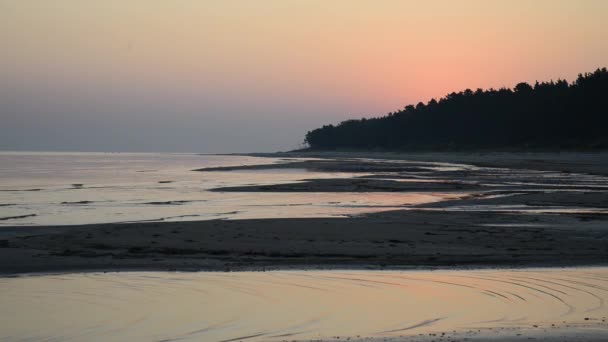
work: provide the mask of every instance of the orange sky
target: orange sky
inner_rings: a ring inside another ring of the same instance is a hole
[[[608,1],[521,0],[517,1],[303,1],[103,0],[0,0],[0,87],[8,98],[0,109],[5,116],[42,117],[48,120],[85,117],[94,111],[95,120],[104,115],[105,125],[112,126],[111,118],[161,120],[168,111],[175,111],[172,118],[201,123],[218,121],[223,124],[278,118],[292,118],[300,131],[351,117],[377,115],[464,88],[513,86],[516,82],[565,78],[572,80],[577,73],[608,65]],[[291,144],[286,141],[267,143],[271,147]],[[69,103],[76,96],[79,103]]]

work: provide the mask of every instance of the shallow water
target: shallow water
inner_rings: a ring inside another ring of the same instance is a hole
[[[604,192],[608,183],[608,177],[547,171],[519,170],[479,167],[469,165],[399,160],[375,160],[412,166],[412,171],[394,172],[379,172],[375,174],[339,172],[314,172],[303,169],[278,169],[219,172],[198,172],[193,169],[208,167],[260,164],[273,164],[303,159],[289,159],[186,154],[112,153],[0,152],[0,226],[56,225],[148,221],[169,221],[248,218],[340,217],[380,211],[411,208],[411,206],[467,196],[466,190],[448,193],[432,192],[323,192],[319,193],[309,192],[213,192],[209,189],[221,187],[291,183],[309,179],[334,178],[348,178],[364,176],[407,182],[454,182],[478,187],[486,198],[515,195],[521,193],[546,193],[559,191],[592,192]],[[476,205],[455,203],[435,210],[540,213],[608,214],[604,204],[597,208],[586,204],[562,206],[550,203],[538,206],[524,204],[504,205]]]
[[[207,191],[215,187],[289,183],[311,178],[340,178],[353,177],[351,173],[328,173],[312,172],[302,169],[218,172],[198,172],[193,169],[209,167],[281,163],[284,159],[186,154],[118,153],[0,152],[0,225],[54,225],[144,221],[150,220],[163,221],[194,220],[228,218],[321,217],[340,216],[398,208],[407,205],[432,202],[452,197],[446,194],[348,193],[223,193]]]
[[[608,315],[608,268],[582,268],[571,269],[490,270],[470,271],[290,271],[227,273],[174,273],[158,272],[126,273],[103,273],[33,276],[0,279],[0,340],[76,340],[97,341],[114,340],[137,341],[227,341],[238,340],[265,341],[341,337],[384,337],[460,331],[489,328],[500,329],[540,327],[585,322],[599,322]]]

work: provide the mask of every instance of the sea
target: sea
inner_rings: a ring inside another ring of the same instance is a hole
[[[219,192],[209,190],[221,187],[289,183],[315,178],[347,178],[364,175],[339,172],[316,172],[303,169],[280,169],[200,172],[195,170],[211,167],[285,163],[295,159],[252,157],[246,156],[163,153],[87,153],[65,152],[0,152],[0,226],[83,225],[81,224],[224,219],[305,217],[340,217],[378,211],[398,209],[415,204],[429,203],[443,199],[446,195],[431,193],[393,193],[389,192],[361,193],[287,193]]]

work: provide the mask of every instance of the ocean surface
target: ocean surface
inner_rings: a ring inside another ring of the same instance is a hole
[[[381,340],[388,337],[437,334],[436,340],[451,340],[457,332],[459,339],[481,333],[491,337],[502,334],[535,333],[542,334],[560,327],[574,329],[590,324],[599,333],[604,333],[607,311],[608,272],[606,268],[567,268],[561,269],[440,271],[288,271],[219,273],[213,272],[191,273],[151,272],[67,274],[0,278],[0,340],[13,341],[237,341],[334,340],[338,337],[342,340],[373,337]]]
[[[208,167],[279,163],[290,161],[285,159],[238,156],[156,153],[64,153],[42,152],[0,152],[0,226],[56,225],[148,221],[167,221],[246,218],[305,217],[324,217],[353,215],[368,212],[396,209],[404,206],[441,200],[446,194],[422,193],[260,193],[209,192],[209,189],[228,186],[287,183],[312,178],[336,178],[358,176],[363,174],[312,172],[302,169],[248,171],[200,172],[192,170]]]

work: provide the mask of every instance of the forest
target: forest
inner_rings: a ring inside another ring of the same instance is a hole
[[[452,93],[438,100],[432,99],[425,104],[407,105],[402,109],[379,117],[348,120],[335,125],[327,125],[307,132],[305,142],[310,150],[428,150],[512,149],[608,149],[608,72],[605,67],[589,73],[580,74],[572,84],[565,80],[537,82],[533,85],[523,82],[512,88],[466,90]]]

